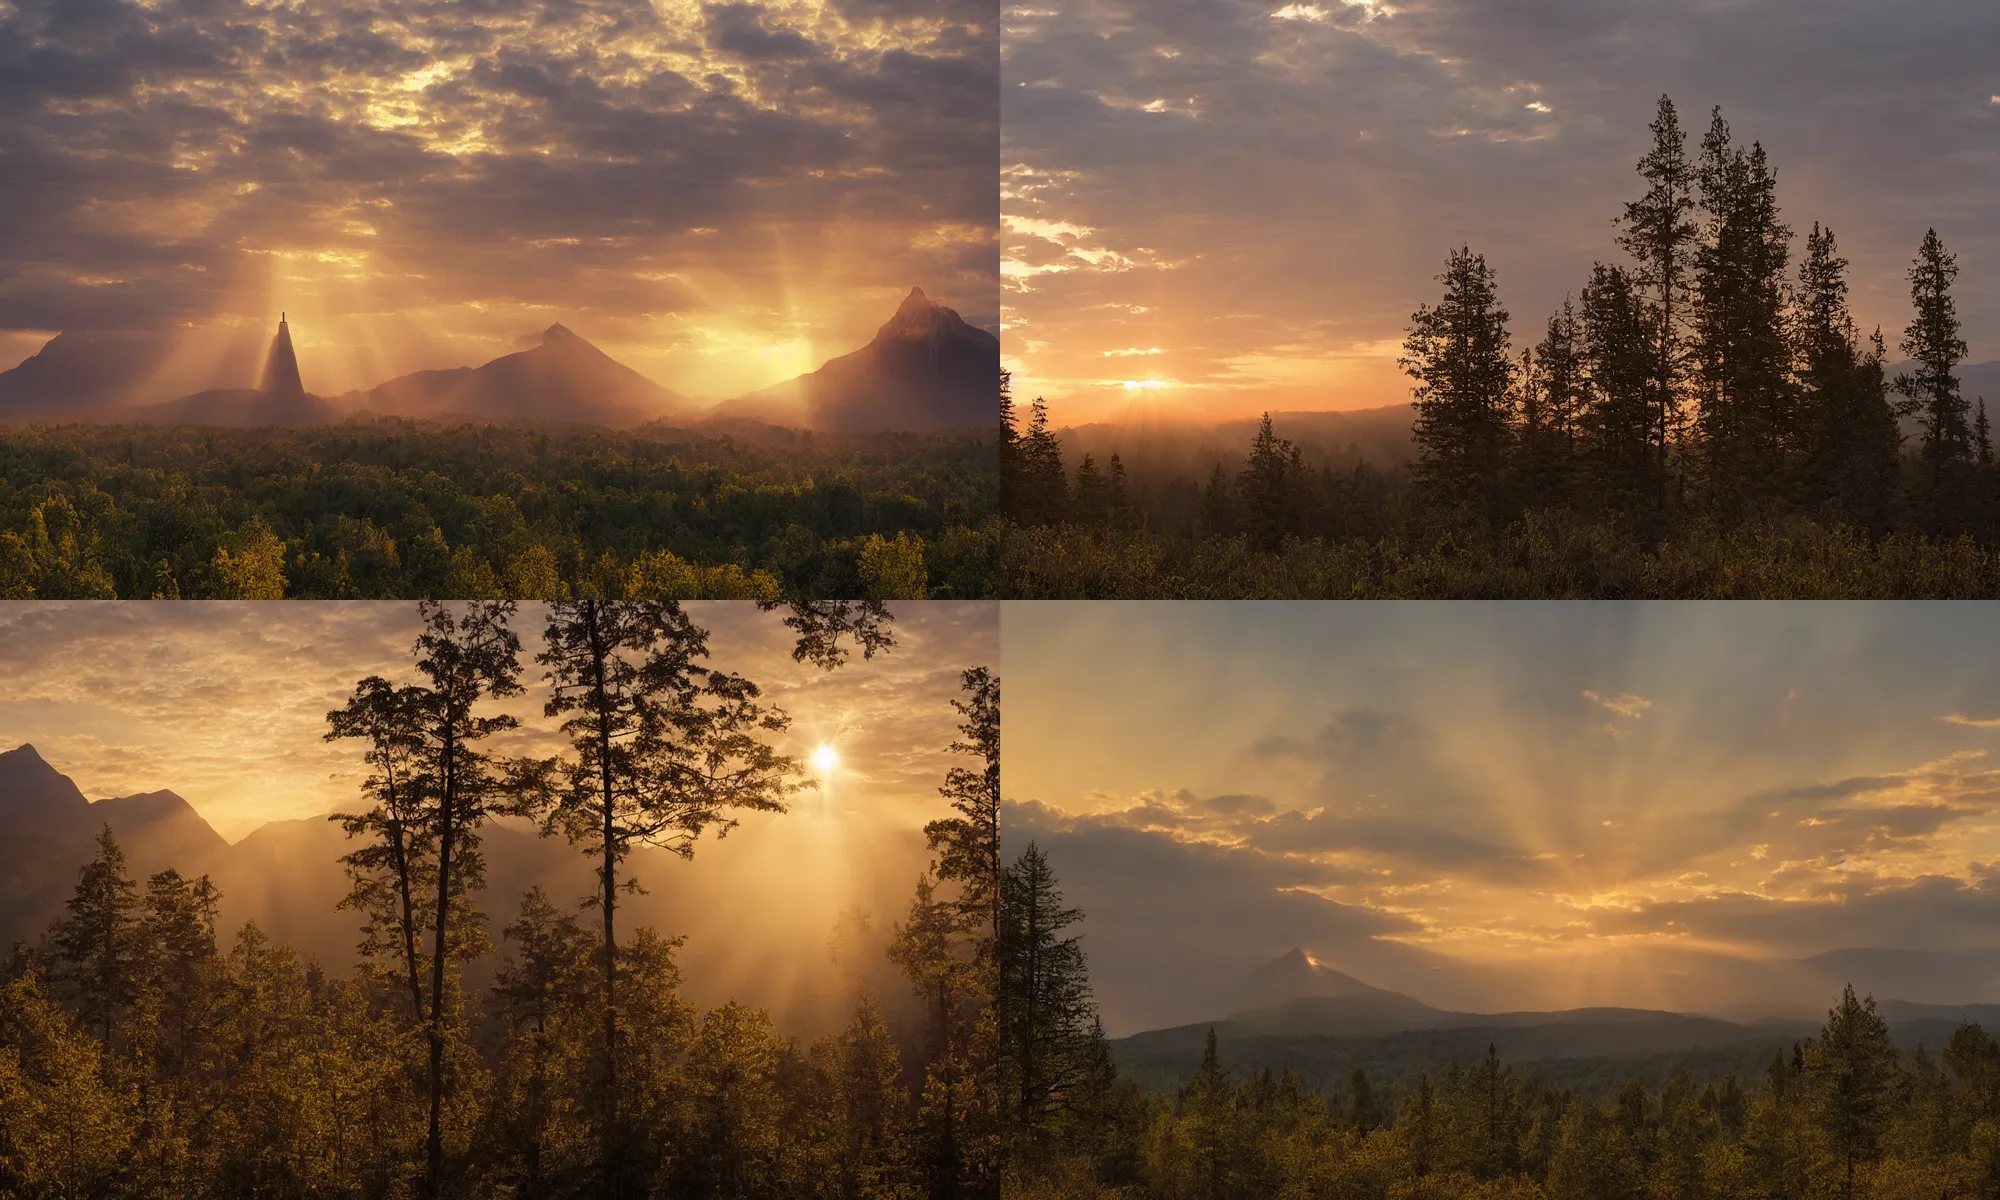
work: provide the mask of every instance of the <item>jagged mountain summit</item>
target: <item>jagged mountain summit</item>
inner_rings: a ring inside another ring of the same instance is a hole
[[[339,396],[335,402],[347,410],[412,417],[465,416],[490,419],[630,426],[652,420],[686,417],[688,400],[615,360],[558,322],[544,330],[539,345],[492,360],[480,367],[422,371],[395,378],[376,387]]]
[[[213,387],[161,402],[137,403],[140,392],[160,384],[159,365],[175,352],[169,335],[59,335],[24,363],[0,375],[0,416],[182,424],[299,426],[330,423],[355,414],[631,427],[659,420],[680,426],[747,421],[830,432],[862,433],[992,427],[998,420],[999,340],[914,288],[867,345],[784,383],[705,409],[616,360],[559,322],[543,331],[538,344],[473,367],[422,370],[326,399],[307,392],[285,313],[264,357],[258,387]]]
[[[867,346],[829,361],[812,373],[719,405],[715,416],[748,418],[777,424],[835,432],[985,428],[998,424],[1000,354],[998,337],[965,322],[955,310],[932,301],[920,288],[914,288]]]

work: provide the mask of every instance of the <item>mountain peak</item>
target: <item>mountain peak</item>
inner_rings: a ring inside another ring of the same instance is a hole
[[[542,339],[544,345],[569,340],[582,341],[573,332],[560,323],[553,323],[543,332]]]
[[[899,315],[905,312],[916,311],[928,312],[938,306],[927,297],[921,287],[913,287],[899,307],[898,311]]]
[[[13,750],[0,752],[0,762],[24,766],[32,764],[48,765],[32,744],[24,743]]]
[[[281,312],[281,320],[267,356],[258,390],[271,399],[295,401],[303,399],[305,395],[298,364],[285,314]]]

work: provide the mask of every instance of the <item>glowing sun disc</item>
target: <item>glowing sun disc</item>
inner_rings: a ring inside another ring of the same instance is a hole
[[[811,764],[817,771],[828,772],[835,768],[839,762],[839,756],[834,747],[829,744],[822,744],[813,751],[810,757]]]

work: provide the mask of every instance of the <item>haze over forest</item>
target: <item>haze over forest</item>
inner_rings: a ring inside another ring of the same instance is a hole
[[[355,809],[366,767],[352,741],[325,742],[328,711],[340,707],[363,675],[402,679],[417,624],[415,605],[160,603],[141,605],[13,604],[0,620],[0,655],[11,683],[0,703],[0,847],[9,881],[0,908],[7,938],[36,936],[68,895],[100,824],[109,819],[140,875],[172,865],[188,875],[214,871],[223,895],[222,926],[257,920],[266,933],[338,969],[353,960],[357,917],[333,909],[348,887],[337,857],[354,848],[324,814]],[[997,621],[989,607],[947,604],[899,607],[892,651],[827,672],[795,661],[782,612],[762,613],[749,603],[691,603],[690,616],[711,632],[711,665],[747,676],[793,718],[779,748],[804,760],[826,745],[836,758],[808,769],[820,783],[792,798],[789,813],[748,812],[726,839],[705,839],[691,861],[644,849],[632,860],[648,893],[631,899],[635,920],[689,938],[683,954],[691,995],[708,1004],[732,997],[769,1006],[783,1023],[816,1022],[836,980],[828,942],[846,913],[867,912],[870,944],[884,938],[928,860],[920,828],[938,810],[937,787],[952,760],[960,670],[997,657]],[[477,904],[504,925],[531,884],[565,907],[592,889],[590,865],[562,838],[541,839],[525,821],[500,820],[486,831],[489,887]],[[521,729],[492,739],[496,754],[553,755],[567,742],[541,710],[548,691],[531,659],[540,646],[543,605],[525,605],[512,623],[523,639],[525,694],[490,706],[521,718]],[[16,821],[22,804],[68,793],[69,786],[106,807],[66,833]],[[767,896],[768,902],[716,905],[718,890]]]

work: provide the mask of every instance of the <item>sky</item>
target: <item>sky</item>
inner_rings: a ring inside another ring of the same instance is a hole
[[[688,396],[728,396],[781,381],[867,342],[913,285],[984,326],[997,324],[995,7],[980,0],[771,0],[767,3],[592,0],[0,0],[0,369],[15,364],[60,330],[181,328],[188,349],[171,365],[178,382],[245,344],[260,352],[287,311],[307,388],[327,396],[417,369],[473,365],[513,351],[558,321],[667,387]],[[201,385],[254,386],[254,377]]]
[[[1111,1032],[1222,1017],[1248,971],[1297,946],[1332,968],[1439,1006],[1477,1012],[1603,1004],[1684,1009],[1791,999],[1757,992],[1778,963],[1841,950],[1899,949],[1942,955],[2000,951],[2000,640],[1986,606],[1906,603],[1125,604],[1090,602],[1006,606],[1002,636],[1009,695],[1002,836],[1010,857],[1034,840],[1085,917],[1078,927]]]
[[[1407,402],[1409,382],[1394,365],[1412,311],[1432,299],[1449,250],[1466,242],[1495,267],[1518,347],[1535,341],[1564,294],[1581,288],[1593,261],[1621,262],[1612,221],[1644,188],[1635,172],[1660,95],[1673,97],[1694,151],[1718,104],[1738,141],[1762,141],[1777,172],[1782,213],[1802,241],[1815,220],[1830,226],[1851,266],[1854,312],[1864,331],[1880,323],[1893,346],[1909,318],[1905,269],[1932,225],[1961,265],[1957,294],[1973,362],[2000,358],[2000,8],[1986,0],[1091,0],[1008,6],[1003,32],[1002,181],[1004,343],[1019,396],[1046,395],[1061,421],[1357,408]]]
[[[326,718],[369,673],[414,682],[410,647],[419,629],[414,603],[286,602],[19,603],[0,606],[0,749],[29,743],[92,800],[164,789],[180,794],[220,834],[234,843],[263,824],[352,809],[365,773],[358,741],[325,742]],[[689,984],[709,1002],[761,985],[743,998],[781,1004],[793,982],[825,973],[828,939],[845,912],[866,912],[875,938],[885,938],[929,860],[920,829],[949,810],[936,791],[948,769],[966,761],[947,750],[956,737],[962,670],[998,662],[998,620],[994,605],[912,601],[892,606],[897,646],[869,661],[857,655],[831,673],[795,663],[780,613],[759,613],[751,602],[694,602],[686,608],[711,633],[709,665],[745,675],[793,719],[779,747],[809,763],[814,750],[830,745],[838,762],[806,770],[818,785],[792,796],[788,813],[742,813],[741,826],[719,841],[711,831],[687,863],[650,851],[633,860],[651,895],[631,901],[671,933],[688,933]],[[488,743],[495,753],[554,755],[566,748],[555,722],[540,716],[547,693],[534,659],[545,620],[542,605],[524,605],[513,624],[522,637],[525,695],[483,709],[517,714],[525,728]],[[487,896],[487,910],[506,917],[516,896]],[[580,896],[589,886],[580,857],[570,880]]]

